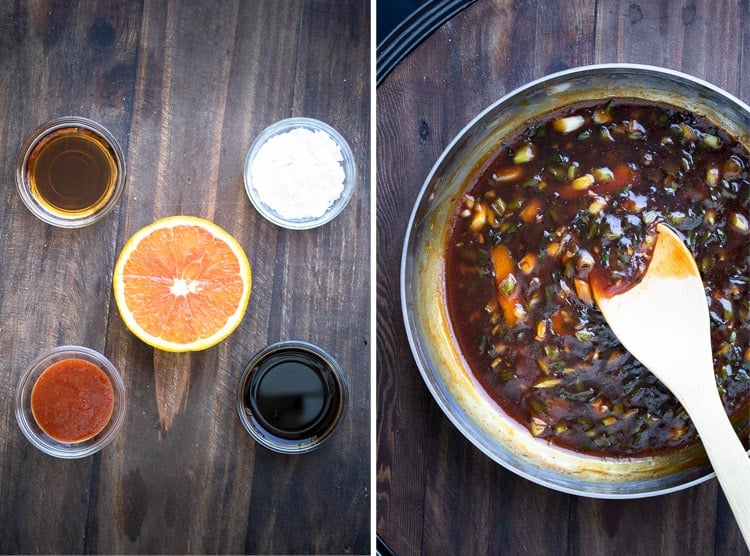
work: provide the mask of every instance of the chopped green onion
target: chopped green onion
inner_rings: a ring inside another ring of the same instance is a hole
[[[517,281],[514,275],[511,272],[503,281],[500,286],[500,291],[505,297],[509,297],[512,293],[516,287]]]
[[[493,201],[490,206],[493,210],[498,216],[502,216],[505,212],[507,207],[505,203],[502,198],[499,197]]]
[[[669,193],[674,194],[680,185],[679,180],[671,175],[667,175],[664,180],[664,185],[665,191]]]
[[[572,116],[559,118],[553,121],[552,125],[555,131],[565,134],[575,131],[584,125],[585,121],[584,117],[580,115],[576,115]]]
[[[554,377],[543,377],[536,380],[530,385],[534,388],[544,389],[551,388],[558,385],[562,380],[562,378]]]
[[[739,213],[732,213],[729,218],[729,223],[732,227],[741,232],[744,233],[748,232],[749,228],[748,219],[743,214]]]
[[[646,129],[636,120],[634,119],[626,122],[627,137],[630,139],[638,139],[643,138],[646,134]]]
[[[686,214],[680,211],[676,211],[669,214],[667,218],[672,225],[678,226],[684,222],[686,218]]]
[[[608,251],[602,251],[600,258],[601,263],[604,268],[609,268],[610,264],[610,252]]]
[[[564,389],[560,392],[561,397],[575,401],[588,402],[594,395],[594,389],[590,388],[585,389],[575,392],[570,392]]]
[[[548,361],[544,358],[540,357],[536,359],[536,362],[542,372],[546,375],[550,373],[550,369]]]
[[[707,167],[705,180],[707,185],[711,187],[715,187],[718,183],[720,174],[719,172],[719,168],[715,166]]]
[[[542,435],[546,431],[547,425],[541,420],[537,418],[533,418],[530,422],[530,431],[534,437],[538,437]]]
[[[693,142],[697,140],[697,135],[694,129],[684,122],[680,122],[677,126],[679,130],[677,135],[688,142]],[[672,127],[674,129],[674,123]]]
[[[526,163],[532,160],[536,157],[537,151],[535,146],[531,143],[527,143],[522,145],[518,151],[514,154],[513,160],[515,164],[521,164]]]
[[[687,242],[689,249],[693,252],[695,252],[698,240],[697,234],[695,231],[691,231],[688,235],[687,238]]]
[[[702,144],[707,147],[712,149],[716,149],[720,146],[720,142],[719,137],[711,134],[705,134],[702,138]]]
[[[599,134],[602,139],[612,142],[616,141],[615,140],[611,134],[609,129],[607,127],[603,126],[600,129]]]
[[[542,178],[537,174],[525,181],[521,186],[526,188],[531,187],[538,188],[541,183],[543,183]]]
[[[654,223],[658,215],[658,211],[645,211],[642,215],[642,219],[644,223],[648,225]]]
[[[593,175],[596,180],[601,183],[607,183],[613,181],[615,178],[613,171],[608,167],[602,167],[600,168],[595,168],[593,171]]]
[[[593,200],[589,206],[587,210],[588,210],[589,214],[596,216],[605,208],[607,204],[606,200],[601,197],[596,196]]]

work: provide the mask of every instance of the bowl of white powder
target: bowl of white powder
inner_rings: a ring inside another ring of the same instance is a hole
[[[244,176],[245,187],[250,200],[258,212],[271,222],[284,228],[300,230],[318,227],[330,221],[343,210],[351,198],[356,180],[356,170],[353,154],[345,139],[334,129],[325,123],[311,118],[298,117],[282,120],[264,129],[253,142],[247,154]]]

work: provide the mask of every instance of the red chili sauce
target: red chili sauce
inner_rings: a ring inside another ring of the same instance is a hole
[[[746,426],[750,396],[750,158],[747,148],[711,123],[691,113],[632,99],[570,107],[534,124],[500,147],[474,178],[457,204],[446,253],[446,288],[449,318],[456,338],[473,374],[496,403],[538,437],[570,449],[602,456],[638,456],[671,451],[697,441],[695,428],[681,405],[661,383],[621,346],[593,301],[590,282],[592,275],[614,288],[627,286],[643,274],[653,248],[655,223],[666,222],[679,231],[699,265],[709,306],[716,384],[726,410],[739,426]]]
[[[31,394],[31,406],[33,417],[42,430],[53,439],[66,443],[76,443],[90,439],[103,430],[112,416],[114,405],[114,396],[113,387],[109,378],[96,364],[80,359],[67,359],[55,363],[45,370],[36,381]]]

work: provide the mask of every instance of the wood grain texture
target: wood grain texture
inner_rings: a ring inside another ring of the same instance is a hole
[[[0,553],[367,553],[370,547],[369,414],[370,106],[369,5],[354,1],[237,1],[67,2],[50,1],[7,3],[0,6],[0,70],[5,86],[0,89],[0,158],[5,186],[0,192],[0,383],[5,394],[0,411]],[[126,330],[112,301],[111,274],[119,250],[136,230],[160,217],[184,213],[210,219],[235,236],[247,252],[254,273],[249,311],[236,333],[212,349],[192,354],[170,354],[152,350]],[[40,351],[62,343],[80,343],[105,353],[122,373],[129,397],[126,424],[114,443],[95,456],[75,461],[55,460],[35,450],[20,433],[14,417],[13,394],[21,371]],[[244,159],[252,139],[266,126],[290,115],[321,118],[341,132],[354,151],[359,178],[353,199],[340,216],[320,229],[302,232],[282,230],[263,220],[248,201],[243,182]],[[320,345],[335,357],[344,371],[350,397],[348,411],[337,433],[317,452],[293,457],[276,454],[256,445],[238,422],[235,401],[240,372],[253,354],[271,342],[298,338]],[[14,187],[13,169],[20,144],[39,123],[68,113],[97,119],[114,133],[126,154],[129,179],[116,211],[88,229],[61,230],[39,223],[23,205]]]
[[[477,113],[511,90],[531,80],[573,66],[607,62],[647,63],[684,71],[711,82],[746,101],[750,101],[750,4],[744,0],[647,2],[635,1],[480,0],[440,27],[398,65],[377,90],[377,250],[376,254],[377,392],[377,532],[397,554],[440,553],[475,554],[745,554],[749,553],[715,480],[671,495],[639,500],[597,500],[563,494],[536,485],[509,472],[482,454],[453,427],[432,399],[413,360],[403,325],[399,287],[400,256],[411,207],[435,160],[450,141]]]

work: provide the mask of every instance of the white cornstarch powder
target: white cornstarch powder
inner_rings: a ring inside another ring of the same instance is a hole
[[[344,157],[337,143],[325,131],[315,131],[300,127],[270,138],[259,149],[252,163],[251,170],[252,185],[261,201],[280,216],[287,219],[319,218],[340,196],[344,189],[345,174],[342,162]]]

